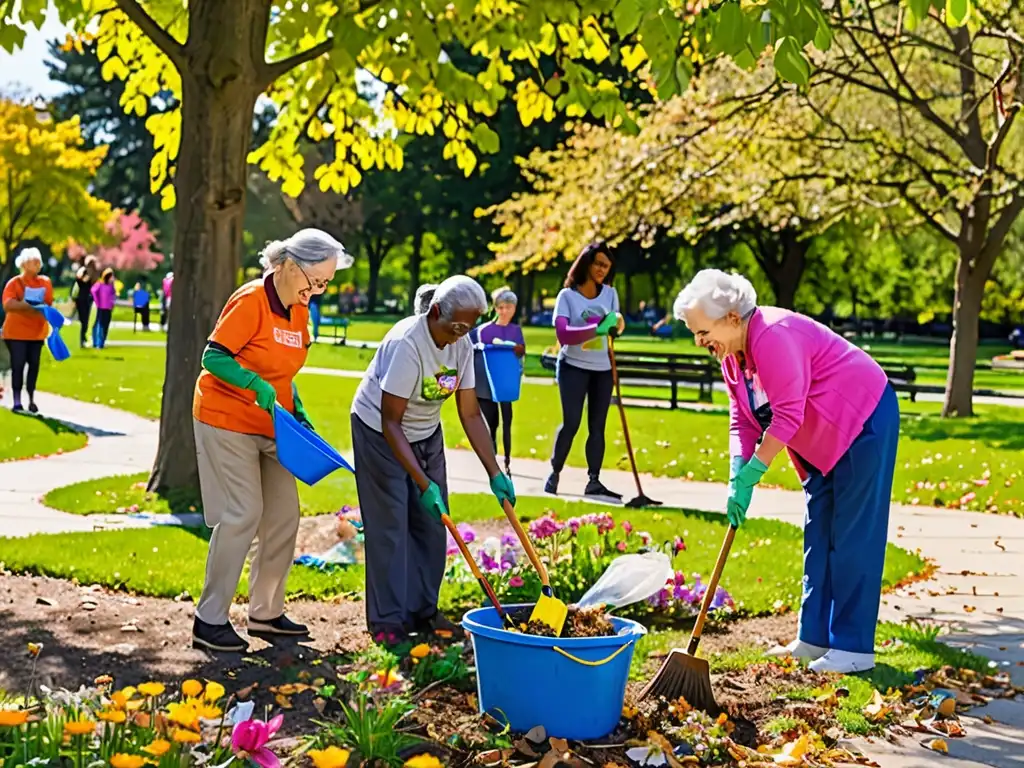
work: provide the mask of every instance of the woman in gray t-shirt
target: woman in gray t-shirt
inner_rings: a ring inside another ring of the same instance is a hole
[[[620,312],[617,292],[610,284],[614,274],[614,261],[605,243],[595,242],[585,247],[571,267],[562,289],[557,296],[553,321],[560,346],[556,374],[564,420],[557,431],[551,462],[552,471],[545,484],[546,493],[557,494],[560,474],[582,420],[584,402],[587,401],[588,433],[586,452],[589,480],[584,494],[605,496],[620,500],[622,496],[607,489],[599,479],[605,451],[605,423],[611,400],[613,384],[607,337],[612,329],[624,330],[624,320]]]

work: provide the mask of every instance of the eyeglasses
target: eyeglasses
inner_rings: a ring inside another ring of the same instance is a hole
[[[297,261],[292,260],[292,262],[304,276],[309,287],[298,292],[303,295],[314,292],[319,293],[323,293],[326,289],[330,282],[330,279],[321,279],[313,280]]]
[[[469,324],[460,322],[451,322],[450,326],[453,332],[457,335],[462,336],[466,334],[471,330],[473,326]]]

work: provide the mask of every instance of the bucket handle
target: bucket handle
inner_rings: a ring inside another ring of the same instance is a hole
[[[598,661],[590,661],[579,658],[569,653],[560,647],[554,646],[553,650],[573,661],[582,665],[593,667],[602,666],[610,662],[620,654],[632,645],[634,641],[630,640],[629,642],[619,648],[605,659]]]

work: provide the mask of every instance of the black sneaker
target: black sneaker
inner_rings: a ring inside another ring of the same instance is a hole
[[[12,406],[12,413],[20,413],[24,412],[24,408],[22,404],[18,403]]]
[[[309,635],[307,626],[293,621],[283,614],[277,618],[269,620],[259,620],[249,617],[248,622],[248,630],[250,634],[255,635],[302,636]]]
[[[241,638],[230,623],[219,625],[209,624],[196,617],[194,621],[193,632],[193,647],[200,647],[215,651],[232,652],[244,652],[248,650],[248,643]]]
[[[559,473],[553,471],[548,477],[545,483],[544,492],[553,495],[557,495],[558,491],[559,477]]]
[[[589,481],[584,491],[584,495],[591,496],[603,496],[611,498],[618,501],[622,500],[622,495],[614,492],[605,487],[596,476],[591,476]]]
[[[34,402],[30,402],[28,409],[31,413],[36,414],[40,411],[38,407]]]
[[[438,610],[431,618],[417,620],[415,626],[417,633],[431,635],[440,640],[461,640],[465,638],[465,630],[459,625],[454,623]]]

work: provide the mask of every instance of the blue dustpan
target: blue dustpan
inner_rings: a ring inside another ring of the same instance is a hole
[[[55,328],[47,338],[46,342],[49,350],[55,361],[60,362],[67,360],[70,356],[70,352],[59,333]]]
[[[36,308],[42,313],[49,324],[54,331],[58,330],[64,326],[68,321],[60,311],[53,307],[48,305],[42,305]]]
[[[278,461],[298,479],[311,486],[338,469],[343,468],[354,473],[354,469],[333,447],[313,431],[301,425],[293,415],[279,405],[275,405],[273,414],[276,438]]]

